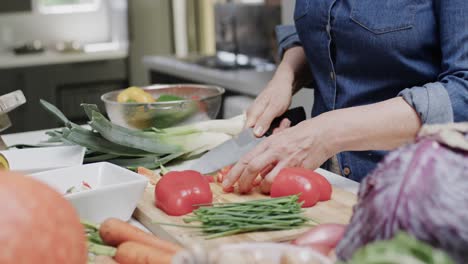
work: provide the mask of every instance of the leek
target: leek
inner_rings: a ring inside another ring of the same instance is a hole
[[[232,136],[234,136],[240,133],[244,127],[246,116],[242,114],[229,119],[209,120],[187,125],[169,128],[161,129],[157,130],[168,134],[175,135],[183,135],[192,133],[207,132],[212,132],[223,133]]]
[[[112,142],[129,147],[144,150],[148,152],[159,154],[167,154],[179,152],[186,152],[186,153],[194,151],[200,152],[200,148],[205,151],[214,147],[222,143],[231,138],[228,134],[216,132],[207,132],[209,131],[190,133],[169,133],[164,130],[161,132],[147,132],[131,130],[111,123],[100,113],[93,111],[90,126],[101,134],[105,138]],[[191,129],[189,126],[187,129]]]
[[[155,168],[175,159],[184,159],[199,155],[223,143],[239,133],[243,129],[245,121],[245,115],[240,115],[230,119],[205,121],[188,125],[163,129],[153,128],[145,130],[133,130],[112,123],[101,113],[96,105],[88,104],[81,104],[90,121],[89,124],[91,129],[84,128],[72,122],[55,106],[41,99],[41,105],[66,126],[60,131],[51,131],[47,133],[54,142],[62,142],[66,144],[76,144],[87,148],[85,162],[108,161],[129,168],[135,168],[139,166]]]

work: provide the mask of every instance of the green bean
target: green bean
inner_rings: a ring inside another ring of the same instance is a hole
[[[237,203],[220,203],[204,204],[183,220],[188,225],[176,225],[199,229],[206,237],[206,239],[211,239],[231,235],[249,232],[265,231],[284,230],[303,227],[310,224],[311,220],[304,216],[302,207],[297,195],[285,197],[250,201]],[[201,223],[195,226],[190,223]]]

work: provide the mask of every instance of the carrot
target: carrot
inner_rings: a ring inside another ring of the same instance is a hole
[[[112,257],[108,256],[96,256],[94,259],[94,263],[97,264],[119,264],[119,263],[115,261]]]
[[[158,249],[165,251],[169,253],[175,253],[181,249],[181,247],[173,243],[160,239],[153,235],[145,232],[142,230],[128,223],[118,219],[114,218],[109,218],[100,225],[99,233],[104,242],[108,245],[113,246],[119,246],[122,242],[132,241],[147,245],[152,247]]]
[[[144,167],[138,167],[137,169],[137,173],[144,176],[148,178],[151,184],[154,185],[156,184],[159,178],[159,177],[155,172]]]
[[[118,263],[123,264],[169,264],[172,262],[172,258],[174,254],[168,253],[150,246],[131,241],[122,243],[118,246],[116,254],[114,258]]]

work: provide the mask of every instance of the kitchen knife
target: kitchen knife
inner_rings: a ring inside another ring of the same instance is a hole
[[[228,165],[235,164],[242,156],[246,154],[268,136],[272,134],[275,128],[279,127],[280,123],[284,118],[288,118],[291,122],[291,127],[305,120],[306,116],[305,111],[303,107],[297,107],[287,111],[282,115],[274,119],[269,129],[265,134],[266,135],[258,139],[254,134],[252,128],[244,129],[240,134],[216,147],[205,154],[192,165],[190,169],[198,171],[203,174],[212,173]]]

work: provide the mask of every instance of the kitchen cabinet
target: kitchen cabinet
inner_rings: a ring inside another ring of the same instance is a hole
[[[97,103],[103,111],[104,107],[100,101],[100,96],[104,93],[113,90],[125,88],[128,84],[127,63],[125,59],[117,59],[115,60],[109,60],[73,63],[49,65],[0,70],[0,93],[3,94],[18,89],[23,90],[27,100],[26,104],[10,113],[13,125],[6,133],[18,132],[50,128],[61,126],[61,124],[52,118],[39,104],[39,99],[44,99],[54,104],[58,107],[73,121],[79,123],[85,123],[86,117],[80,106],[81,103]]]
[[[32,9],[32,0],[14,0],[10,1],[2,1],[0,5],[0,13],[14,12],[31,11]]]

